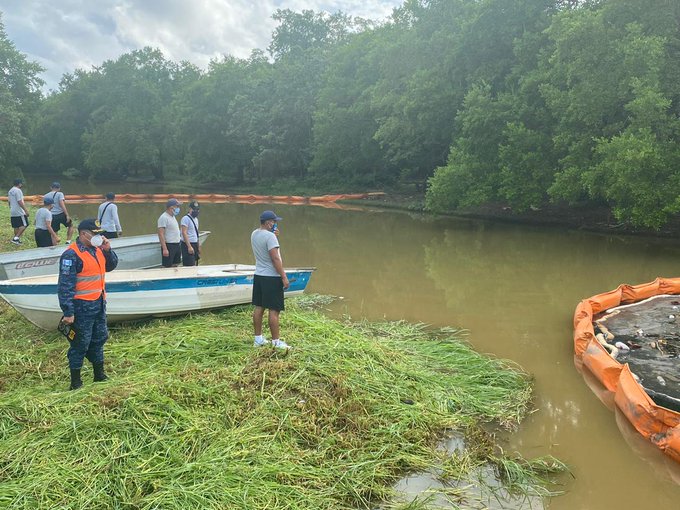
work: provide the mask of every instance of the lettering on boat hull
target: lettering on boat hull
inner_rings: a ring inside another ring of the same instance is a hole
[[[53,265],[57,263],[58,259],[57,257],[53,257],[53,258],[33,260],[28,261],[20,262],[15,265],[15,269],[25,269],[29,268],[46,266]]]

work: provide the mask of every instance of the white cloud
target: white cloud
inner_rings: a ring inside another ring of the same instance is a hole
[[[167,58],[175,61],[186,60],[204,68],[211,59],[227,55],[246,58],[254,48],[266,49],[276,24],[270,17],[278,9],[325,11],[330,12],[342,11],[349,15],[378,20],[386,18],[403,0],[98,0],[1,0],[0,9],[7,34],[19,50],[48,69],[43,75],[49,89],[54,89],[63,74],[79,68],[87,69],[127,52],[147,46],[159,48]]]

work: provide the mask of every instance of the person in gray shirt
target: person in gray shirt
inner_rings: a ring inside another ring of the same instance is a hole
[[[43,199],[43,207],[40,208],[36,214],[35,219],[35,230],[34,235],[37,247],[47,247],[54,246],[59,243],[59,239],[52,227],[52,215],[51,210],[54,206],[54,202],[52,198],[46,195]]]
[[[59,232],[61,225],[67,227],[67,237],[66,244],[71,244],[74,229],[72,221],[65,204],[65,197],[61,189],[60,183],[55,181],[51,186],[51,191],[45,194],[44,197],[50,197],[55,202],[52,211],[52,227],[55,232]]]
[[[19,178],[14,180],[13,186],[8,192],[8,203],[10,210],[10,215],[11,225],[14,230],[14,236],[11,242],[18,245],[21,244],[21,236],[29,224],[28,218],[29,214],[28,210],[24,202],[24,197],[22,189],[23,185],[23,180]]]
[[[278,239],[279,230],[277,222],[281,220],[273,211],[264,211],[260,216],[260,227],[251,233],[251,246],[256,262],[256,266],[253,284],[252,303],[255,307],[253,314],[254,338],[254,347],[260,347],[269,343],[262,335],[262,327],[265,308],[269,310],[268,320],[271,336],[271,345],[276,348],[283,349],[289,349],[289,345],[280,339],[279,315],[284,309],[284,290],[289,289],[289,282],[283,266]]]

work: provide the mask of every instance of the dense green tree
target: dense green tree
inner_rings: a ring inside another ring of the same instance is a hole
[[[272,36],[272,41],[268,48],[271,55],[277,60],[295,53],[304,53],[308,50],[334,46],[346,39],[352,28],[352,21],[350,17],[340,12],[332,14],[307,10],[297,13],[288,9],[279,9],[272,15],[273,19],[279,23]]]
[[[164,149],[169,132],[164,122],[163,112],[170,104],[174,95],[173,77],[179,66],[166,60],[160,51],[152,48],[145,48],[124,55],[113,61],[104,62],[99,72],[102,76],[101,86],[98,91],[98,108],[91,114],[88,129],[84,135],[85,165],[95,177],[123,175],[151,172],[157,178],[163,178],[166,161]]]
[[[187,174],[197,179],[207,181],[222,181],[232,184],[240,184],[251,167],[255,151],[249,125],[250,118],[251,94],[255,90],[252,85],[252,75],[263,63],[256,60],[245,60],[227,57],[222,60],[211,62],[208,73],[182,91],[174,106],[181,139],[185,147],[185,162]]]
[[[41,96],[40,88],[44,83],[38,76],[43,69],[36,63],[28,61],[25,55],[17,50],[6,34],[0,12],[0,177],[5,183],[20,172],[19,166],[27,160],[31,153],[29,133]]]
[[[54,175],[58,175],[65,171],[72,175],[85,175],[83,136],[88,127],[91,113],[98,107],[97,98],[101,75],[95,70],[90,72],[77,70],[72,74],[65,75],[60,82],[58,91],[48,96],[41,104],[37,122],[34,127],[32,135],[33,157],[30,164],[34,169]]]
[[[376,84],[379,77],[377,67],[382,57],[382,46],[389,38],[391,27],[378,30],[380,35],[370,32],[354,37],[351,42],[337,49],[334,53],[324,77],[324,87],[319,91],[318,107],[314,115],[314,135],[313,158],[308,169],[315,182],[333,185],[375,186],[387,181],[388,175],[379,144],[375,139],[378,124],[371,109],[371,90]]]

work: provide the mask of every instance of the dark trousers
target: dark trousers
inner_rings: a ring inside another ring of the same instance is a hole
[[[171,267],[177,265],[181,262],[181,254],[180,243],[165,243],[169,253],[168,257],[162,256],[162,267]]]
[[[104,362],[104,353],[103,348],[109,336],[107,326],[104,300],[101,296],[98,300],[89,302],[81,300],[74,300],[74,322],[73,326],[76,332],[76,336],[70,344],[67,354],[70,369],[81,369],[85,358],[94,364]]]
[[[184,266],[197,266],[200,258],[199,254],[199,242],[191,243],[194,253],[190,254],[186,245],[183,241],[181,244],[182,260]]]

